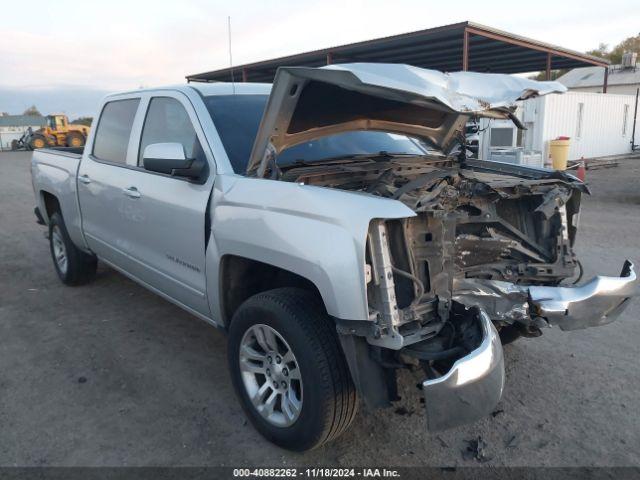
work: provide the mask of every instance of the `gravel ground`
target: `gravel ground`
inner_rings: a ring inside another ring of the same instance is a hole
[[[225,335],[107,268],[101,267],[96,283],[74,289],[63,286],[54,274],[43,229],[34,222],[28,153],[1,153],[0,158],[0,466],[206,465],[443,466],[479,465],[477,460],[463,455],[468,440],[483,438],[487,465],[528,466],[640,466],[640,378],[638,366],[640,301],[632,304],[617,323],[574,333],[549,329],[538,339],[523,339],[505,348],[507,377],[503,399],[494,415],[472,425],[431,436],[427,431],[415,384],[420,378],[402,374],[400,385],[402,400],[394,409],[373,412],[361,411],[351,430],[337,441],[307,454],[293,454],[267,443],[249,426],[233,393],[225,359]],[[584,200],[577,248],[589,276],[594,273],[618,274],[625,257],[640,260],[640,160],[626,160],[617,168],[587,172],[593,195]]]

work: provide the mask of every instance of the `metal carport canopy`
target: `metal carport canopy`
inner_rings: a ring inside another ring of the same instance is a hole
[[[186,76],[187,80],[206,82],[221,81],[228,82],[232,80],[250,82],[271,82],[279,66],[306,66],[317,67],[331,63],[374,62],[401,63],[443,71],[470,71],[514,74],[535,71],[546,71],[548,79],[552,69],[567,69],[588,66],[602,66],[607,70],[608,61],[600,58],[524,37],[472,22],[467,21],[403,34],[339,46],[242,65],[222,69]],[[605,93],[607,77],[605,73]]]

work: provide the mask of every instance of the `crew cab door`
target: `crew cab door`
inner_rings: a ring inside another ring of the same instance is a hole
[[[132,139],[124,168],[109,166],[122,170],[112,190],[113,197],[101,210],[116,210],[106,214],[118,216],[117,225],[111,225],[111,232],[104,241],[113,264],[153,289],[186,307],[205,316],[210,315],[206,294],[205,257],[207,238],[209,234],[207,208],[214,175],[213,159],[194,111],[188,99],[179,92],[166,91],[158,94],[143,94],[132,129]],[[187,179],[148,171],[143,165],[144,148],[152,143],[181,143],[188,158],[203,158],[208,164],[205,183],[195,183]],[[90,215],[83,208],[83,215]],[[96,136],[100,136],[100,124]]]
[[[141,101],[140,96],[127,96],[106,102],[100,114],[93,140],[86,148],[78,171],[78,192],[82,221],[82,228],[86,243],[102,260],[119,265],[123,264],[122,253],[128,250],[126,237],[122,233],[123,225],[122,218],[126,215],[127,205],[124,201],[123,190],[127,185],[127,159],[132,153],[134,142],[132,136],[132,129]]]

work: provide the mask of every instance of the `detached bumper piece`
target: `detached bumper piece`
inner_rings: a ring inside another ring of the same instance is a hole
[[[486,416],[493,411],[501,397],[505,378],[503,352],[499,336],[488,315],[481,309],[472,309],[477,312],[483,335],[482,341],[478,347],[465,356],[457,360],[446,374],[438,378],[424,381],[422,385],[425,402],[428,428],[432,431],[438,431],[475,421]]]
[[[613,322],[628,305],[631,297],[638,294],[638,280],[632,263],[627,260],[622,269],[620,277],[597,276],[587,283],[578,287],[558,287],[532,286],[528,287],[533,313],[548,320],[550,324],[556,325],[563,330],[574,330],[603,325]]]

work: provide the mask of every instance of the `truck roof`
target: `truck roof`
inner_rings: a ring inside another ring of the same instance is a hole
[[[149,88],[140,89],[113,93],[108,95],[107,98],[128,94],[150,92],[166,90],[179,91],[186,93],[191,90],[195,90],[204,96],[219,95],[244,94],[262,94],[269,95],[272,85],[267,83],[246,83],[238,82],[234,83],[226,82],[200,83],[195,83],[172,85]]]
[[[236,83],[234,84],[226,82],[217,82],[213,83],[191,83],[187,86],[199,91],[203,96],[216,95],[243,94],[269,94],[271,90],[272,84],[266,83]]]

